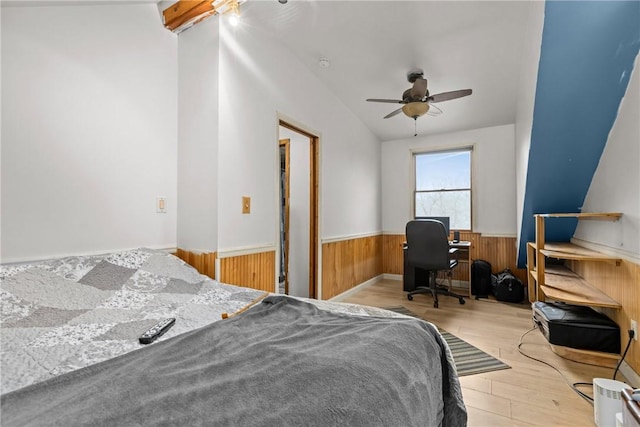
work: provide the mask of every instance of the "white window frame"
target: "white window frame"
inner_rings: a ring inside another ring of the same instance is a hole
[[[462,145],[464,146],[444,147],[428,149],[410,150],[411,160],[411,176],[410,193],[411,207],[410,218],[415,219],[416,199],[417,188],[416,187],[416,156],[423,154],[432,154],[461,151],[468,151],[470,154],[470,186],[468,189],[464,188],[455,190],[470,190],[470,229],[457,229],[452,227],[451,231],[473,232],[474,226],[474,193],[473,189],[474,177],[474,145]],[[449,189],[446,191],[455,191],[450,189]]]

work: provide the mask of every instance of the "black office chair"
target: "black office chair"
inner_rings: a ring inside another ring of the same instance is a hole
[[[451,285],[451,270],[458,265],[457,249],[449,247],[449,243],[444,224],[438,220],[424,220],[416,220],[408,222],[406,226],[407,249],[406,254],[408,266],[412,268],[422,269],[428,272],[426,286],[416,286],[416,289],[408,293],[407,298],[411,301],[414,295],[432,293],[434,300],[434,307],[438,308],[438,293],[458,298],[460,305],[465,303],[464,297],[450,291]],[[446,271],[449,276],[449,289],[437,286],[436,279],[438,271]]]

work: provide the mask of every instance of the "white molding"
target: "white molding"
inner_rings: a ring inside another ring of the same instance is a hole
[[[157,250],[169,253],[175,252],[178,249],[174,246],[169,247],[163,246],[146,246],[140,247],[122,249],[118,249],[103,251],[105,250],[96,251],[68,253],[52,255],[48,255],[32,258],[10,258],[7,260],[3,259],[0,261],[0,265],[11,265],[30,264],[50,261],[63,258],[75,256],[95,256],[108,255],[114,253],[124,252],[139,249],[148,249]]]
[[[220,282],[220,269],[221,271],[220,264],[220,259],[216,256],[215,261],[214,259],[215,267],[215,280],[219,282]]]
[[[176,250],[181,250],[195,254],[208,254],[218,252],[215,250],[193,249],[187,249],[183,247],[177,247]]]
[[[512,233],[503,233],[505,234],[497,233],[484,233],[480,231],[470,231],[472,233],[478,234],[482,237],[489,237],[489,238],[493,237],[502,238],[506,237],[511,238],[517,238],[517,235]],[[381,232],[384,235],[404,235],[406,231],[399,231],[385,230]],[[461,231],[461,233],[465,233],[469,231]],[[451,231],[456,231],[452,229]]]
[[[627,364],[627,362],[623,361],[620,366],[619,371],[631,384],[630,385],[635,388],[640,387],[640,375],[633,370],[630,365]]]
[[[328,301],[338,302],[342,300],[356,292],[361,290],[383,279],[383,275],[379,275],[368,280],[344,292],[329,299]]]
[[[382,235],[382,231],[378,231],[374,232],[366,233],[361,234],[349,235],[338,237],[324,238],[321,240],[323,244],[328,243],[332,243],[336,242],[352,240],[361,238],[372,237]]]
[[[227,249],[222,250],[218,250],[217,254],[217,258],[220,259],[233,257],[247,255],[255,254],[265,252],[276,251],[276,246],[272,244],[267,245],[260,245],[243,247]]]
[[[461,290],[468,289],[470,286],[470,281],[464,281],[456,279],[452,279],[452,289],[457,289]]]
[[[403,279],[403,275],[401,274],[395,274],[383,273],[382,277],[387,280],[402,281]]]
[[[497,233],[484,233],[477,231],[472,232],[475,233],[480,234],[483,238],[487,237],[492,238],[517,238],[517,235],[512,233],[503,233],[505,234]]]
[[[640,264],[640,254],[630,252],[617,248],[609,246],[591,242],[577,238],[573,237],[571,240],[571,242],[579,246],[609,255],[619,257],[635,264]]]

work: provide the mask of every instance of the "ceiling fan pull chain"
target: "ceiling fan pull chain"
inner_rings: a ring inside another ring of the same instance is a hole
[[[414,137],[417,136],[417,118],[414,118]]]

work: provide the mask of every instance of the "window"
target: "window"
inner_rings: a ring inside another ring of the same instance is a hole
[[[445,151],[414,153],[415,188],[414,193],[414,217],[429,216],[450,216],[450,229],[455,230],[471,230],[471,159],[472,147],[467,148]]]

